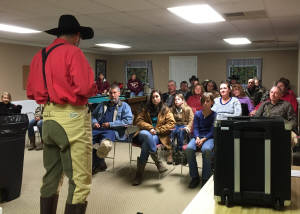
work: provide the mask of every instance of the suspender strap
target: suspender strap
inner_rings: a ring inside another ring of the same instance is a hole
[[[42,68],[44,81],[45,89],[49,89],[47,87],[47,85],[45,70],[45,66],[48,55],[56,48],[62,45],[64,45],[64,43],[60,43],[52,47],[47,51],[49,52],[46,52],[46,48],[43,48],[42,51],[42,60],[43,66]],[[48,93],[48,102],[50,102],[49,91]]]

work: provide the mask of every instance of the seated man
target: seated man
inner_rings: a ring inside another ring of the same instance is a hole
[[[92,113],[92,123],[93,129],[92,133],[93,137],[93,144],[99,143],[103,140],[108,140],[112,141],[119,140],[125,140],[126,136],[125,137],[125,132],[126,126],[132,124],[133,117],[130,106],[126,103],[119,100],[120,92],[120,88],[116,85],[111,85],[109,93],[110,101],[100,103]],[[93,148],[93,174],[94,174],[100,171],[104,171],[107,167],[104,158],[99,158],[97,155],[97,150]]]
[[[168,107],[171,107],[174,101],[175,94],[177,93],[176,88],[176,82],[173,80],[169,80],[168,83],[168,92],[167,92],[162,95],[163,101]]]
[[[30,146],[28,147],[28,151],[35,149],[36,150],[42,150],[43,148],[43,141],[41,140],[41,145],[36,147],[35,140],[34,126],[38,126],[37,127],[39,130],[39,132],[42,140],[42,122],[43,124],[42,115],[42,110],[40,106],[36,108],[34,116],[34,120],[33,118],[29,123],[28,131],[28,135],[30,142]]]
[[[276,86],[273,86],[270,91],[270,100],[268,100],[262,103],[258,110],[256,111],[255,116],[259,116],[270,117],[279,116],[283,118],[285,122],[286,127],[287,127],[292,130],[297,132],[297,122],[296,115],[291,104],[287,101],[281,100],[282,92],[280,88]],[[292,132],[292,145],[294,145],[295,138],[296,136],[294,132]]]

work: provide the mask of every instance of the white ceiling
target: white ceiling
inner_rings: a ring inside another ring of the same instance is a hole
[[[96,36],[91,40],[81,41],[81,48],[100,53],[112,54],[146,52],[165,52],[222,51],[239,49],[284,48],[297,47],[300,34],[300,0],[83,0],[24,0],[21,5],[20,0],[0,0],[0,23],[22,26],[44,31],[57,26],[59,16],[63,14],[72,14],[76,16],[81,25],[93,27]],[[202,3],[207,3],[217,10],[220,14],[238,12],[265,11],[266,17],[234,20],[210,24],[192,24],[185,21],[168,12],[166,7]],[[45,33],[23,35],[4,32],[0,32],[0,41],[4,42],[25,44],[29,45],[46,46],[55,38]],[[259,40],[261,41],[247,46],[233,47],[225,43],[222,39],[231,36],[245,36],[253,41]],[[95,43],[106,43],[104,42],[119,43],[132,46],[129,50],[114,50],[106,48],[95,47]],[[260,40],[268,40],[263,42]]]

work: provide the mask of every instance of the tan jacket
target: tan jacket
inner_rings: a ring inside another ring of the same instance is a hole
[[[152,125],[151,116],[150,118],[150,113],[148,112],[144,109],[143,111],[139,113],[136,119],[136,125],[138,126],[140,130],[145,130],[150,131],[151,129],[155,129],[161,142],[167,149],[171,149],[171,141],[169,136],[171,131],[175,126],[175,120],[173,114],[168,108],[166,114],[162,115],[163,114],[158,114],[158,118],[156,127],[154,128]],[[134,134],[136,137],[139,132],[138,132]],[[141,143],[143,142],[138,142]]]
[[[192,110],[188,105],[184,105],[181,112],[177,112],[176,108],[174,107],[171,109],[174,116],[175,122],[176,120],[176,125],[185,125],[188,129],[189,133],[191,131],[193,124],[194,114]]]

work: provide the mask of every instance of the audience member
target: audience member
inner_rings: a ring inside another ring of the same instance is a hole
[[[143,84],[138,78],[137,80],[136,74],[132,74],[131,77],[132,78],[128,80],[128,82],[127,86],[130,91],[130,97],[141,96],[145,95],[144,94],[144,91]]]
[[[202,187],[212,174],[211,161],[213,154],[214,143],[213,138],[214,121],[217,114],[210,109],[214,103],[214,97],[212,93],[205,92],[201,98],[201,102],[203,109],[195,113],[194,120],[194,129],[193,133],[194,137],[190,141],[187,146],[186,151],[185,149],[187,159],[189,166],[189,172],[192,179],[189,185],[189,188],[193,188],[197,187],[200,182],[200,178],[199,176],[197,163],[195,153],[197,149],[201,149],[202,155],[202,161],[203,165],[202,174]]]
[[[262,84],[261,80],[260,80],[256,77],[252,78],[254,79],[255,85],[258,89],[259,87],[259,89],[263,95],[266,91],[266,88],[262,86]]]
[[[28,151],[35,149],[36,150],[42,150],[43,148],[42,131],[42,126],[43,122],[42,115],[42,107],[40,106],[38,106],[35,111],[34,117],[35,118],[29,121],[28,132],[28,137],[30,141],[30,144],[28,148]],[[41,137],[41,144],[38,146],[36,146],[35,137],[34,126],[37,126],[38,129]]]
[[[287,101],[287,102],[291,103],[292,106],[294,110],[297,116],[298,110],[298,105],[295,94],[294,93],[291,89],[290,86],[290,81],[287,79],[283,77],[276,81],[275,85],[281,89],[282,95],[280,99],[283,100]]]
[[[92,122],[93,130],[92,132],[94,149],[93,147],[93,161],[92,170],[93,174],[97,173],[97,172],[106,170],[107,166],[103,157],[99,158],[97,155],[97,149],[102,149],[99,146],[103,140],[108,140],[112,142],[116,140],[125,140],[126,136],[125,135],[126,126],[132,124],[133,118],[130,106],[125,102],[120,101],[119,97],[120,95],[120,88],[116,85],[111,85],[109,92],[110,101],[100,103],[95,109],[92,114]]]
[[[215,99],[217,97],[220,96],[218,92],[218,88],[215,82],[216,81],[210,80],[208,80],[204,86],[205,91],[207,92],[211,92],[213,95]]]
[[[132,184],[137,185],[141,184],[145,167],[150,154],[159,172],[162,173],[168,170],[163,164],[158,155],[157,150],[157,144],[162,143],[168,150],[168,155],[167,160],[169,163],[173,163],[172,157],[170,135],[171,131],[175,126],[175,122],[174,117],[172,113],[166,105],[162,103],[161,97],[161,93],[156,90],[152,90],[150,97],[150,101],[144,110],[138,114],[136,121],[138,128],[139,126],[140,131],[136,133],[133,142],[141,145],[141,150],[140,157],[137,158],[137,169],[135,178]]]
[[[108,92],[110,85],[109,83],[105,78],[103,73],[101,73],[100,72],[99,77],[96,81],[97,89],[97,94],[103,95],[107,95],[108,93]]]
[[[176,154],[180,154],[179,157],[182,157],[182,147],[184,143],[184,141],[187,137],[187,135],[191,133],[193,122],[194,115],[192,110],[186,103],[182,94],[176,94],[175,97],[171,110],[174,116],[175,122],[176,120],[176,125],[174,130],[172,130],[171,135],[172,145],[174,146],[175,139],[177,139],[177,144],[174,149]],[[179,164],[181,159],[182,158],[175,158],[173,153],[173,157],[175,164]]]
[[[250,112],[252,112],[254,110],[254,106],[253,106],[252,102],[248,96],[247,97],[241,85],[239,84],[234,84],[232,87],[232,93],[234,97],[238,98],[239,102],[240,101],[242,109],[242,115],[244,116],[248,116]]]
[[[12,97],[11,99],[11,94],[8,92],[3,92],[1,96],[0,109],[0,114],[10,114],[21,113],[22,106],[20,105],[15,105],[11,103]]]
[[[220,97],[214,99],[214,104],[211,110],[217,113],[217,115],[216,119],[219,120],[226,120],[228,117],[241,116],[242,112],[241,107],[241,105],[238,99],[230,96],[231,90],[230,86],[228,82],[222,82],[220,85]]]
[[[189,78],[190,86],[190,91],[193,89],[194,85],[199,83],[199,79],[194,75]],[[194,84],[194,83],[196,80],[197,82]]]
[[[262,103],[257,111],[256,110],[255,116],[260,117],[260,116],[269,117],[274,117],[279,116],[283,118],[288,127],[291,127],[291,129],[296,130],[297,126],[297,120],[296,115],[291,104],[291,103],[288,102],[281,99],[282,95],[282,89],[277,86],[273,86],[270,91],[270,99]]]
[[[174,101],[174,97],[177,92],[176,89],[176,82],[173,80],[169,80],[168,83],[168,92],[164,93],[162,96],[163,102],[169,107],[171,107]]]
[[[233,75],[229,77],[229,83],[230,85],[239,84],[238,80],[239,82],[239,76],[235,75]]]
[[[180,90],[178,92],[182,94],[183,94],[183,95],[185,98],[189,90],[187,81],[182,81],[180,84]]]
[[[201,100],[200,102],[202,94],[204,93],[204,89],[202,85],[198,84],[194,87],[193,91],[193,95],[188,98],[187,103],[192,109],[194,114],[197,111],[202,109]]]
[[[255,85],[255,83],[254,79],[249,79],[248,82],[247,88],[245,90],[246,95],[252,100],[254,106],[258,105],[260,102],[263,94],[261,90]]]

